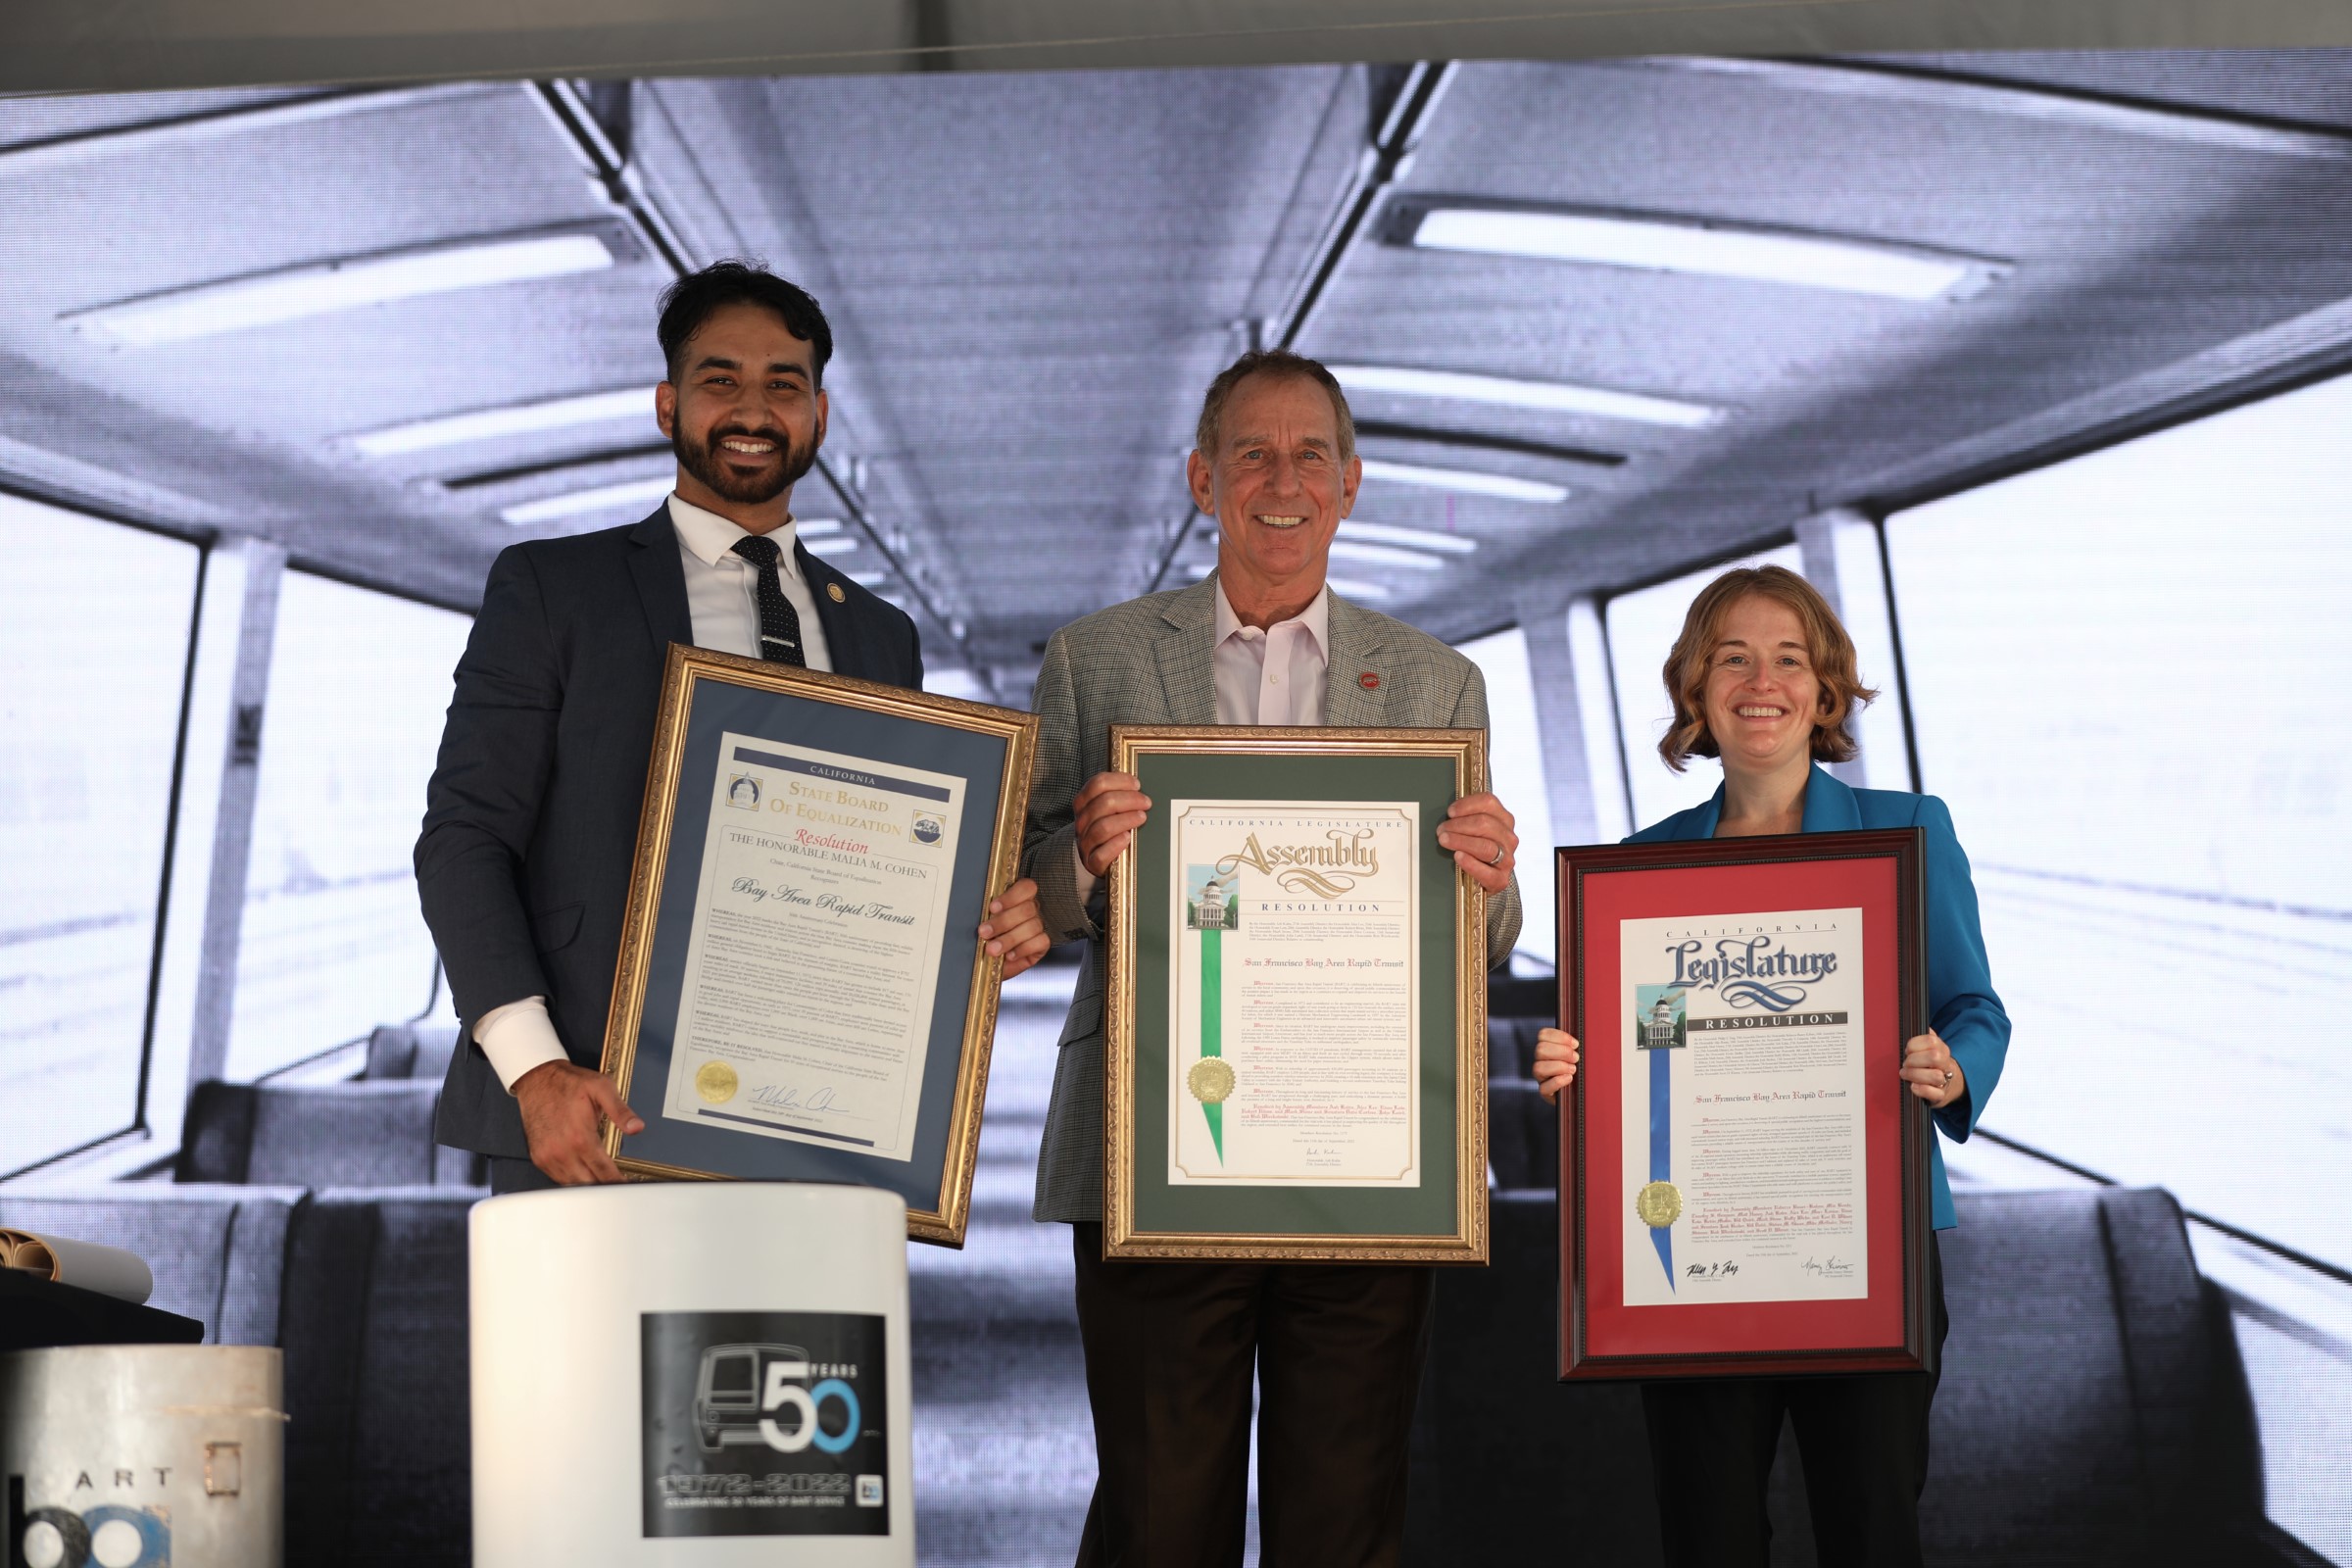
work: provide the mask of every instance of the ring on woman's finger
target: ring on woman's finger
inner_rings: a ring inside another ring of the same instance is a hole
[[[1942,1083],[1948,1086],[1955,1076],[1953,1069],[1948,1066],[1942,1069]]]

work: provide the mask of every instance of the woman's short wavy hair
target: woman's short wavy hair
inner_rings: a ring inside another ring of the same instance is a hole
[[[1855,648],[1834,609],[1805,578],[1777,564],[1729,570],[1702,589],[1690,606],[1683,627],[1661,671],[1673,706],[1673,719],[1657,750],[1671,770],[1683,772],[1691,755],[1717,759],[1721,749],[1705,718],[1704,692],[1712,657],[1731,610],[1744,597],[1761,596],[1790,608],[1803,627],[1809,661],[1821,689],[1822,710],[1810,744],[1815,760],[1838,762],[1851,760],[1860,750],[1848,726],[1857,710],[1879,695],[1859,682]]]

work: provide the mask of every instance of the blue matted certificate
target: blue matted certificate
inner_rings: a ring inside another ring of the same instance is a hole
[[[1013,710],[676,645],[670,647],[602,1066],[647,1126],[625,1140],[609,1126],[606,1145],[625,1173],[642,1178],[806,1180],[884,1187],[906,1200],[911,1237],[961,1245],[1003,960],[988,958],[975,933],[988,902],[1014,879],[1037,720]]]

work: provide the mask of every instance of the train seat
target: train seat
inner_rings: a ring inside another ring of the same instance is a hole
[[[285,1246],[290,1223],[307,1196],[299,1188],[250,1185],[177,1185],[142,1182],[105,1184],[84,1189],[0,1192],[0,1225],[126,1249],[147,1261],[156,1283],[148,1304],[204,1322],[206,1344],[266,1346],[277,1343]]]
[[[366,1080],[408,1079],[428,1080],[437,1084],[444,1079],[459,1037],[457,1025],[407,1022],[378,1025],[369,1035],[362,1077]]]
[[[1560,1142],[1559,1112],[1555,1104],[1544,1102],[1536,1084],[1529,1079],[1496,1077],[1490,1081],[1489,1160],[1496,1188],[1503,1191],[1536,1190],[1549,1192],[1557,1189]]]
[[[287,1562],[463,1567],[470,1558],[467,1213],[481,1191],[430,1186],[318,1192],[287,1238],[283,1325],[289,1426],[287,1455]]]
[[[1946,1560],[2027,1562],[2262,1561],[2263,1494],[2259,1439],[2226,1302],[2197,1273],[2179,1203],[2159,1188],[1960,1195],[1959,1227],[1940,1236],[1951,1329],[1936,1410],[1931,1476],[1922,1522]],[[2170,1555],[2196,1542],[2192,1557]]]
[[[1935,1414],[1931,1478],[1922,1503],[1930,1563],[2099,1564],[2155,1561],[2299,1562],[2263,1516],[2258,1439],[2227,1312],[2196,1271],[2178,1203],[2162,1190],[2104,1189],[2090,1192],[1959,1194],[1960,1229],[1942,1234],[1945,1284],[1952,1324]],[[1639,1565],[1660,1560],[1644,1428],[1636,1386],[1554,1382],[1557,1203],[1551,1192],[1498,1192],[1492,1202],[1493,1268],[1439,1271],[1434,1341],[1415,1434],[1410,1560],[1535,1560],[1573,1541],[1591,1560]],[[1811,1562],[1813,1544],[1794,1446],[1785,1434],[1772,1493],[1775,1562]]]
[[[216,1080],[200,1083],[190,1097],[173,1179],[180,1182],[249,1183],[329,1187],[477,1186],[484,1180],[478,1155],[436,1146],[433,1131],[440,1082],[394,1079],[313,1085],[234,1084]]]
[[[1489,1021],[1489,1070],[1491,1077],[1532,1080],[1534,1057],[1539,1032],[1553,1020],[1547,1016],[1492,1016]]]
[[[1551,1020],[1546,1017],[1504,1017],[1489,1018],[1490,1118],[1489,1159],[1495,1187],[1500,1191],[1556,1190],[1560,1132],[1556,1107],[1544,1102],[1531,1076],[1538,1031]]]

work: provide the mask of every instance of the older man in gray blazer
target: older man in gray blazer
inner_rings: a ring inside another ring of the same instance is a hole
[[[1077,1558],[1082,1568],[1235,1568],[1242,1560],[1253,1378],[1259,1397],[1261,1551],[1267,1563],[1356,1568],[1399,1560],[1407,1438],[1425,1346],[1431,1283],[1426,1267],[1110,1261],[1102,1258],[1102,879],[1152,808],[1132,776],[1106,771],[1108,726],[1120,722],[1485,728],[1482,675],[1470,661],[1423,632],[1332,596],[1325,583],[1330,546],[1361,481],[1351,418],[1341,387],[1322,365],[1284,351],[1254,351],[1222,372],[1205,398],[1188,472],[1196,503],[1220,525],[1219,569],[1197,587],[1134,600],[1065,626],[1050,641],[1034,697],[1041,725],[1022,869],[1037,880],[1045,927],[1059,940],[1090,938],[1090,958],[1064,1027],[1041,1156],[1034,1217],[1072,1223],[1078,1309],[1098,1448],[1099,1480]],[[1485,793],[1455,801],[1437,840],[1487,892],[1489,953],[1507,956],[1521,926],[1511,813]]]

